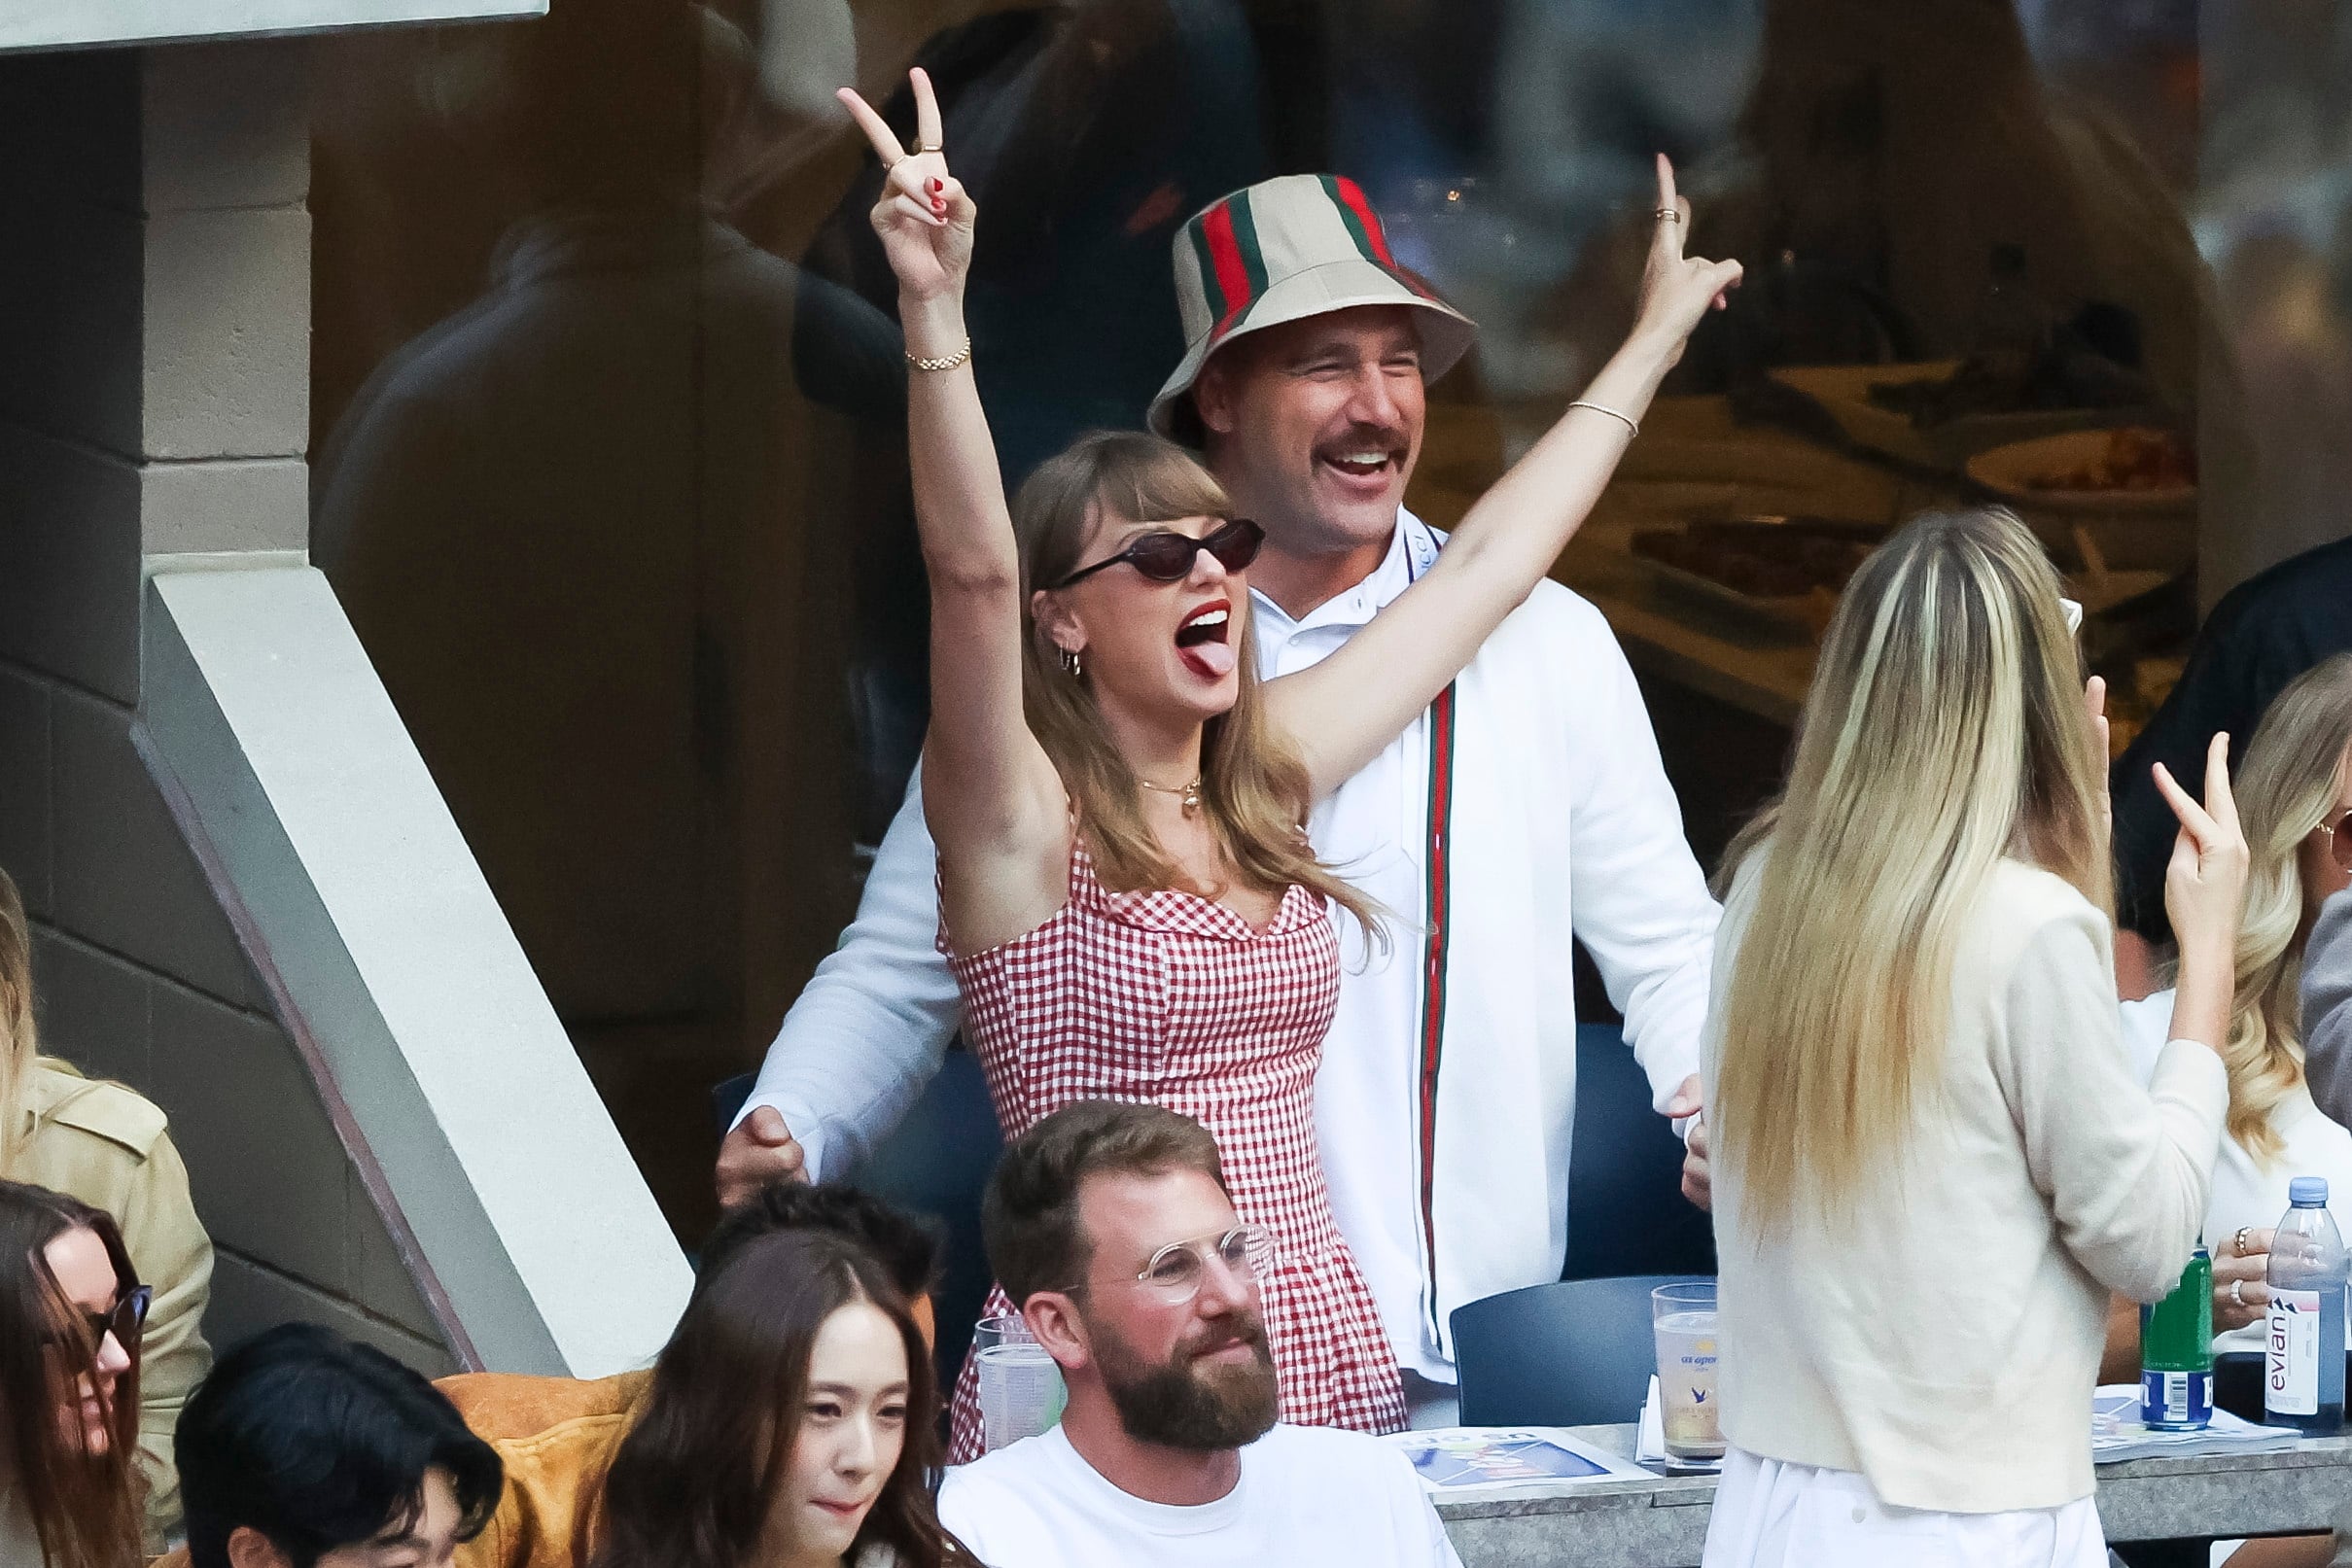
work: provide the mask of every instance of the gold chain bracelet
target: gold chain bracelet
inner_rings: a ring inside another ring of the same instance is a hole
[[[970,360],[972,352],[972,344],[968,334],[962,347],[952,356],[937,358],[919,357],[909,352],[904,356],[910,366],[919,371],[935,372],[951,370],[961,366]]]

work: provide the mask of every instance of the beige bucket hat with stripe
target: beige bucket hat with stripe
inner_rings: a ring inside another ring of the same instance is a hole
[[[1175,277],[1188,352],[1149,407],[1148,424],[1159,435],[1176,436],[1178,409],[1211,353],[1238,335],[1287,322],[1362,305],[1402,304],[1421,310],[1424,380],[1435,381],[1456,364],[1475,340],[1475,324],[1394,260],[1379,217],[1354,182],[1339,176],[1308,174],[1278,177],[1229,194],[1189,219],[1174,241]]]

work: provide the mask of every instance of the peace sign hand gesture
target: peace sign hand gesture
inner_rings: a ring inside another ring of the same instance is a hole
[[[2223,975],[2230,975],[2251,856],[2237,815],[2228,770],[2228,735],[2215,734],[2209,743],[2203,802],[2191,798],[2161,762],[2154,766],[2155,783],[2181,824],[2166,871],[2165,903],[2185,967],[2199,957],[2209,957]]]
[[[959,182],[949,173],[942,147],[942,123],[935,94],[926,72],[917,67],[909,72],[917,108],[918,151],[906,153],[883,118],[853,89],[842,87],[836,95],[864,131],[886,169],[886,183],[870,217],[905,298],[928,300],[961,296],[970,261],[976,207]]]
[[[1671,162],[1662,154],[1657,157],[1657,206],[1654,213],[1654,233],[1642,279],[1633,336],[1650,336],[1660,343],[1667,365],[1679,359],[1684,343],[1709,308],[1722,309],[1728,304],[1728,291],[1739,284],[1743,269],[1738,261],[1715,261],[1684,256],[1684,242],[1692,212],[1690,201],[1677,193]]]

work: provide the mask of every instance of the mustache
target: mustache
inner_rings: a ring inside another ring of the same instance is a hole
[[[1237,1344],[1257,1347],[1265,1345],[1265,1333],[1262,1318],[1254,1314],[1236,1317],[1225,1324],[1208,1328],[1179,1347],[1178,1353],[1186,1360],[1194,1360]]]

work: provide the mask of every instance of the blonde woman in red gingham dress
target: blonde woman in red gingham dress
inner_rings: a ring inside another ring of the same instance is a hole
[[[1337,997],[1338,962],[1332,923],[1320,899],[1293,884],[1262,931],[1222,904],[1174,889],[1114,893],[1102,889],[1081,840],[1071,861],[1068,902],[1041,926],[1004,945],[949,959],[964,993],[966,1032],[980,1058],[1005,1136],[1014,1138],[1066,1103],[1082,1098],[1146,1099],[1200,1120],[1215,1139],[1238,1212],[1275,1235],[1276,1266],[1260,1281],[1263,1314],[1280,1383],[1283,1420],[1390,1432],[1405,1424],[1397,1366],[1370,1294],[1335,1227],[1321,1178],[1313,1121],[1312,1081]],[[977,1456],[981,1436],[974,1367],[969,1360],[956,1389],[951,1459]],[[999,1289],[983,1310],[992,1314],[1015,1309]],[[1072,973],[1097,977],[1097,984],[1071,986]]]
[[[1332,1222],[1313,1132],[1311,1085],[1337,991],[1338,959],[1327,902],[1377,924],[1380,913],[1312,854],[1303,826],[1312,805],[1382,751],[1440,694],[1547,571],[1599,494],[1680,344],[1738,268],[1684,260],[1670,170],[1660,160],[1660,218],[1634,333],[1579,401],[1466,516],[1430,569],[1340,649],[1311,668],[1259,686],[1249,636],[1246,570],[1263,536],[1190,454],[1153,436],[1091,436],[1037,469],[1010,516],[972,373],[962,304],[976,208],[948,171],[930,83],[916,70],[916,153],[853,91],[840,94],[889,170],[872,220],[900,287],[916,517],[930,585],[932,721],[924,751],[926,816],[938,849],[944,935],[1005,1132],[1015,1134],[1071,1098],[1132,1096],[1189,1112],[1217,1137],[1238,1210],[1276,1233],[1281,1259],[1261,1294],[1287,1419],[1387,1430],[1403,1422],[1398,1375],[1373,1302]],[[1316,268],[1318,311],[1338,308],[1337,289],[1395,302],[1359,316],[1356,336],[1299,370],[1329,390],[1332,412],[1312,482],[1385,492],[1412,460],[1389,398],[1419,398],[1422,337],[1461,348],[1468,323],[1387,261],[1368,259]],[[1304,196],[1255,202],[1247,242],[1222,230],[1216,266],[1235,291],[1229,336],[1287,319],[1248,294],[1264,284],[1264,255],[1312,251],[1334,209]],[[970,1399],[959,1392],[959,1456],[974,1451]],[[1365,547],[1385,551],[1392,518]]]

